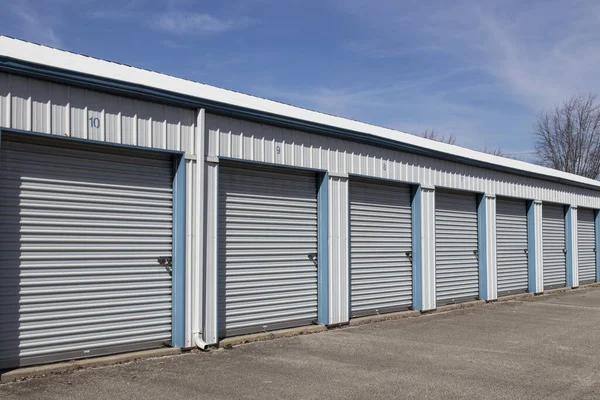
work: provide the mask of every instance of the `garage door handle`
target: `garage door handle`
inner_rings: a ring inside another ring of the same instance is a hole
[[[524,249],[524,253],[527,254],[528,254],[528,249]]]
[[[405,254],[406,258],[407,256],[412,263],[412,251],[406,251]]]
[[[159,257],[157,260],[157,262],[161,265],[165,267],[169,274],[172,274],[172,257],[168,256],[166,257]]]
[[[567,249],[565,248],[563,248],[563,253],[567,254],[565,253],[567,253]]]
[[[316,253],[310,253],[309,255],[308,253],[308,258],[312,261],[316,268],[317,266],[318,268],[318,254]]]

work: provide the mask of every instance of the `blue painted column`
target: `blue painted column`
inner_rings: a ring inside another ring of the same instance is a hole
[[[566,254],[566,286],[575,288],[579,286],[578,259],[577,218],[577,206],[568,205],[566,210],[565,217],[565,232],[567,253]]]
[[[172,260],[172,346],[180,348],[185,347],[185,239],[186,217],[186,181],[185,176],[186,172],[184,155],[174,157],[173,200]]]
[[[435,270],[435,191],[433,186],[428,186],[422,185],[415,188],[412,195],[412,267],[413,289],[413,309],[423,311],[436,309]]]
[[[478,214],[478,251],[479,273],[479,298],[482,300],[491,301],[497,299],[497,277],[496,254],[496,199],[495,195],[487,194],[480,194],[478,198],[477,210]]]
[[[542,229],[542,202],[537,200],[527,202],[527,218],[528,240],[528,291],[534,293],[543,293],[543,252]]]
[[[318,190],[318,283],[318,322],[321,324],[329,324],[329,233],[328,225],[329,213],[329,196],[328,192],[329,184],[329,176],[327,172],[320,176]]]

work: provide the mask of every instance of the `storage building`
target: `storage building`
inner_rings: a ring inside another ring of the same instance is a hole
[[[224,337],[312,324],[338,325],[360,316],[405,310],[432,310],[441,305],[479,299],[491,301],[508,294],[577,286],[597,281],[600,182],[519,161],[512,160],[161,74],[0,36],[0,369],[169,345],[183,348],[216,344]]]

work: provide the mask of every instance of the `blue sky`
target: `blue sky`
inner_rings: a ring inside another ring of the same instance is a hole
[[[473,1],[327,0],[313,1],[253,0],[239,1],[56,0],[34,1],[14,0],[4,5],[0,14],[0,31],[4,34],[81,53],[137,66],[312,109],[414,133],[433,127],[443,133],[456,135],[458,144],[477,149],[501,147],[508,154],[531,159],[533,125],[539,109],[551,107],[574,94],[600,91],[600,1],[564,1]]]

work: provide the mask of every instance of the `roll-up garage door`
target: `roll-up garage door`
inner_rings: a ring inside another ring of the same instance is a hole
[[[411,190],[409,186],[391,185],[360,181],[350,182],[351,256],[351,315],[355,316],[393,311],[402,308],[407,308],[412,305],[412,266],[411,257],[412,245],[411,222]]]
[[[581,284],[591,283],[596,281],[596,259],[595,236],[595,219],[594,210],[580,208],[577,212],[578,216],[578,222],[577,226],[578,230],[578,256],[579,278],[580,285]]]
[[[437,304],[457,302],[477,298],[479,294],[478,261],[478,229],[476,195],[472,194],[440,191],[436,194],[436,221],[435,225],[436,233],[436,282]]]
[[[517,200],[497,198],[496,204],[497,246],[497,282],[499,295],[526,291],[528,287],[528,258],[527,217],[526,202],[521,200]]]
[[[560,287],[566,286],[566,252],[564,207],[561,205],[556,205],[544,204],[542,212],[543,220],[543,280],[545,289]]]
[[[156,262],[158,257],[172,255],[172,164],[171,155],[143,155],[139,152],[128,151],[128,155],[104,153],[101,146],[82,148],[83,144],[63,144],[59,147],[25,143],[19,137],[13,141],[7,139],[2,142],[0,182],[0,368],[154,347],[171,341],[171,277],[168,270]]]
[[[317,244],[317,186],[315,174],[291,171],[256,170],[245,167],[229,167],[221,166],[219,178],[219,315],[221,337],[309,324],[317,318],[317,267],[316,262]]]

